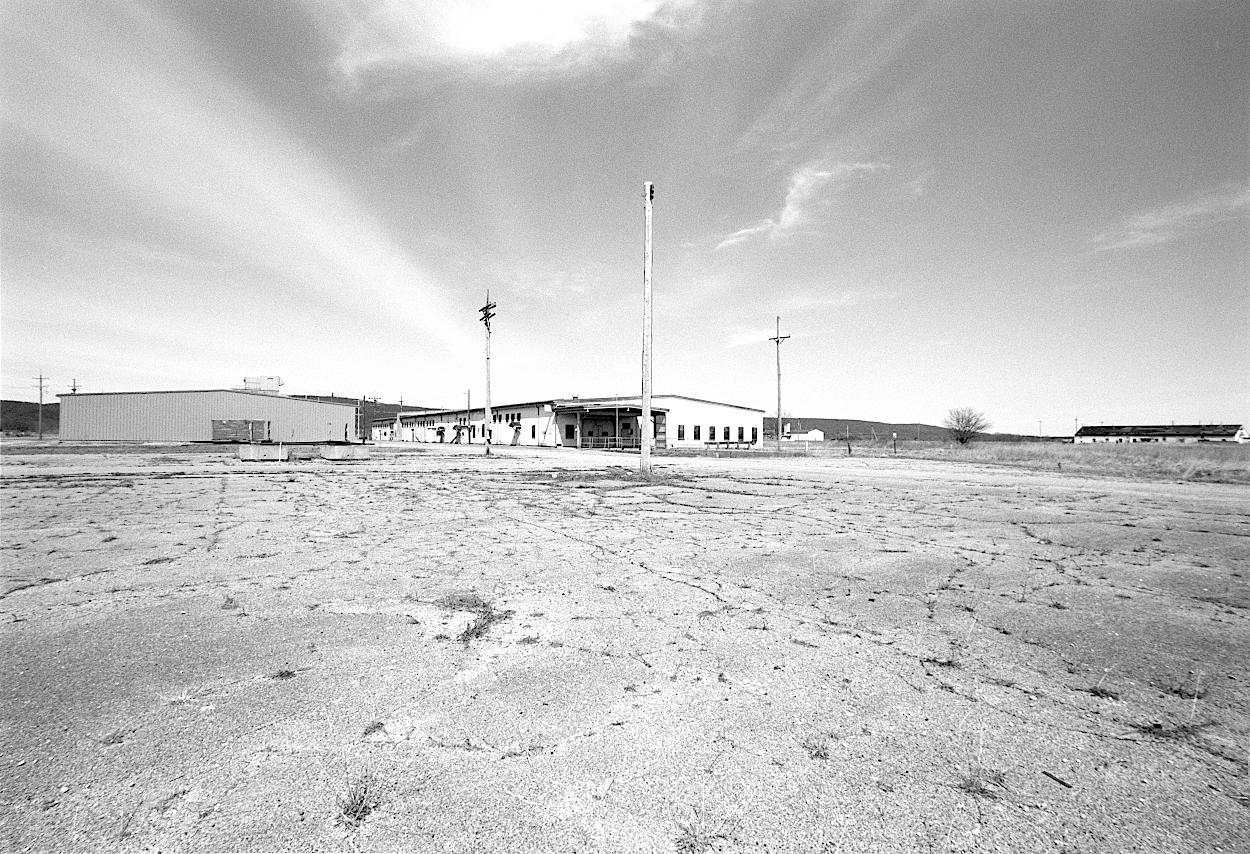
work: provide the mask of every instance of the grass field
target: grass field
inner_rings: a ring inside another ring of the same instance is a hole
[[[1227,483],[1250,483],[1250,444],[1222,443],[1168,444],[1101,444],[1079,445],[1054,442],[975,442],[964,447],[952,442],[900,440],[897,445],[897,457],[1009,466],[1038,471],[1059,471],[1116,477]],[[786,444],[782,450],[783,455],[829,458],[847,457],[846,443],[835,441]],[[850,456],[870,457],[895,456],[894,446],[889,440],[861,441],[852,439]],[[720,456],[733,456],[720,451]]]
[[[986,443],[964,446],[951,445],[920,452],[919,457],[1008,465],[1039,470],[1058,470],[1123,477],[1165,478],[1178,480],[1235,483],[1250,483],[1250,444],[1221,443],[1181,444],[1113,444]]]

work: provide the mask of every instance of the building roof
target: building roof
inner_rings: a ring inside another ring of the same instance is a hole
[[[511,402],[492,406],[492,411],[497,411],[515,408],[550,405],[554,410],[565,411],[612,408],[613,406],[638,408],[641,404],[641,395],[621,396],[556,398],[524,402]],[[434,416],[463,414],[467,411],[465,407],[436,409],[405,410],[394,416],[371,420],[372,424],[393,423],[397,417]],[[653,399],[673,398],[761,413],[765,410],[682,395],[664,394],[654,394]],[[658,412],[667,412],[670,408],[653,405],[652,410]],[[473,406],[472,412],[483,411],[483,406]]]
[[[652,394],[653,399],[660,398],[673,398],[695,402],[740,409],[753,412],[762,412],[766,410],[717,401],[676,394]],[[630,395],[625,396],[586,398],[580,400],[593,400],[600,402],[609,403],[615,401],[641,401],[641,395]],[[577,399],[562,399],[555,402],[562,404],[575,403]]]
[[[150,394],[191,394],[226,393],[258,396],[271,399],[276,398],[300,403],[348,406],[356,409],[357,403],[343,403],[332,401],[317,400],[271,392],[239,389],[184,389],[180,390],[131,391],[119,392],[83,392],[60,394],[56,396],[63,398],[94,396],[112,396]]]
[[[1208,425],[1115,425],[1083,426],[1076,433],[1076,437],[1144,437],[1151,438],[1174,437],[1235,437],[1243,425],[1238,424],[1228,425]]]

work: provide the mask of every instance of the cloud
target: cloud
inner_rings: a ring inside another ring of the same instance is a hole
[[[714,249],[719,250],[734,246],[761,235],[774,242],[784,240],[812,219],[814,209],[827,204],[836,183],[848,176],[859,173],[871,174],[889,168],[889,164],[881,162],[840,162],[832,166],[809,164],[792,173],[784,204],[777,214],[734,232],[723,239]]]
[[[93,4],[88,8],[9,18],[8,61],[25,87],[5,103],[6,118],[38,154],[24,164],[39,182],[37,169],[54,176],[60,169],[91,181],[47,181],[72,188],[58,211],[67,245],[96,229],[107,233],[106,249],[95,258],[97,283],[110,276],[142,286],[174,272],[161,259],[171,246],[217,272],[240,271],[244,277],[219,296],[224,312],[212,320],[227,324],[225,305],[238,307],[255,298],[258,281],[272,298],[290,300],[290,306],[376,319],[380,312],[452,350],[462,345],[462,328],[425,271],[300,139],[267,114],[250,96],[214,69],[198,44],[160,14],[117,5]],[[207,273],[192,271],[168,286],[177,289],[148,307],[155,312],[201,292]],[[100,284],[68,283],[85,306],[104,298]],[[37,245],[35,250],[57,258],[54,245]]]
[[[480,63],[485,60],[503,61],[512,66],[542,66],[571,51],[591,53],[616,50],[627,43],[636,26],[684,3],[665,3],[660,0],[428,0],[419,4],[408,0],[325,0],[314,4],[313,9],[341,43],[337,63],[339,71],[349,77],[379,66],[402,66],[435,63]]]
[[[1244,216],[1250,207],[1250,189],[1213,193],[1201,198],[1177,202],[1133,215],[1117,225],[1091,238],[1094,252],[1150,247],[1181,239],[1207,226]]]
[[[813,310],[830,310],[855,307],[897,299],[897,295],[891,292],[849,289],[822,293],[808,293],[792,295],[781,302],[778,308],[782,315],[809,313]],[[724,344],[724,349],[732,349],[768,341],[776,335],[776,329],[773,325],[747,328],[736,328],[729,335]],[[782,334],[788,334],[783,327]]]
[[[820,293],[796,294],[784,300],[781,306],[782,311],[788,313],[792,312],[809,311],[813,309],[831,309],[855,307],[873,303],[897,299],[897,294],[891,292],[867,290],[847,289]]]
[[[771,327],[759,327],[751,329],[743,329],[730,333],[724,344],[724,349],[733,349],[753,344],[763,343],[775,336],[775,329]]]

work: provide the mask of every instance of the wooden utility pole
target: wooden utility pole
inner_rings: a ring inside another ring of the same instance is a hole
[[[791,336],[780,336],[780,319],[778,315],[776,319],[776,336],[768,340],[776,342],[777,387],[777,403],[776,436],[779,451],[782,437],[782,412],[781,379],[780,347],[782,342]]]
[[[486,304],[479,310],[482,315],[481,319],[485,326],[485,363],[486,367],[484,416],[485,424],[485,452],[486,456],[491,456],[491,395],[490,350],[491,320],[495,315],[496,304],[491,301],[487,290],[486,299]]]
[[[41,441],[44,437],[43,426],[43,402],[44,382],[48,379],[41,374],[37,377],[39,397],[38,412],[38,437]]]
[[[647,476],[651,473],[650,453],[652,440],[651,404],[652,386],[652,243],[652,206],[654,194],[653,182],[644,182],[644,189],[643,324],[642,375],[642,422],[641,426],[640,471]]]

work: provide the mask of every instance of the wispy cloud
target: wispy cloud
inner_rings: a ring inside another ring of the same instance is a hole
[[[777,214],[734,232],[723,239],[715,248],[721,250],[762,236],[773,242],[784,240],[812,219],[814,210],[829,203],[835,185],[841,180],[853,174],[870,174],[889,168],[889,164],[882,162],[840,162],[834,165],[812,164],[801,167],[791,175],[784,204]]]
[[[627,43],[636,26],[681,3],[665,3],[660,0],[430,0],[420,3],[403,0],[321,0],[312,5],[324,25],[331,29],[341,45],[337,61],[338,70],[348,77],[374,68],[439,63],[501,63],[513,67],[542,67],[560,57],[570,61],[570,53],[589,54],[615,51]]]
[[[783,301],[781,308],[784,312],[809,311],[813,309],[831,309],[855,307],[880,302],[894,300],[898,295],[892,292],[876,290],[845,289],[820,293],[808,293],[792,295]]]
[[[897,299],[896,293],[883,291],[847,289],[822,293],[810,293],[796,294],[786,298],[779,304],[779,311],[783,314],[793,314],[809,312],[815,309],[831,310],[855,307]],[[777,332],[774,326],[755,326],[751,327],[736,327],[731,330],[723,345],[725,349],[733,349],[769,341]]]
[[[1132,215],[1122,222],[1094,236],[1091,240],[1093,251],[1106,251],[1150,247],[1180,239],[1209,225],[1245,216],[1250,212],[1250,188],[1212,193],[1203,197],[1174,203]]]

